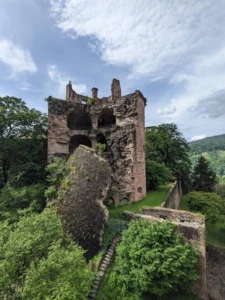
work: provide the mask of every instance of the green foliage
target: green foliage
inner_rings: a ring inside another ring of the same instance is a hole
[[[225,134],[222,134],[224,135],[220,135],[206,138],[205,139],[193,142],[190,143],[191,152],[196,154],[200,154],[203,152],[209,152],[217,150],[224,150],[225,152]]]
[[[94,99],[90,97],[88,97],[87,104],[90,105],[94,104]]]
[[[217,182],[216,174],[211,168],[208,161],[202,156],[199,159],[198,164],[195,166],[193,176],[193,186],[196,191],[200,191],[211,192],[215,190],[215,186]]]
[[[165,184],[165,183],[170,181],[172,177],[172,173],[169,168],[168,168],[164,165],[152,160],[148,159],[146,161],[146,180],[147,190],[155,189],[159,187],[161,185]]]
[[[197,250],[192,248],[188,243],[182,243],[182,238],[180,234],[176,233],[174,225],[168,222],[158,223],[159,222],[150,223],[147,220],[131,221],[128,230],[123,232],[122,239],[117,249],[117,253],[115,261],[115,265],[109,277],[108,292],[105,288],[105,292],[110,296],[114,288],[119,293],[115,299],[140,299],[142,293],[148,293],[161,297],[173,292],[178,292],[182,290],[190,290],[194,281],[199,279],[195,269],[197,261],[198,254]],[[110,298],[103,297],[99,299],[112,299]]]
[[[22,213],[28,212],[40,212],[44,209],[45,205],[45,199],[44,194],[45,186],[40,184],[33,185],[16,188],[8,184],[0,190],[0,221],[7,220],[11,223],[17,221],[19,217]]]
[[[189,208],[193,211],[200,212],[205,215],[206,221],[211,224],[214,224],[220,220],[225,217],[225,200],[215,193],[199,192],[192,192],[188,194],[189,198],[188,203]]]
[[[221,183],[225,183],[225,135],[220,135],[218,136],[210,137],[205,139],[190,143],[190,150],[191,148],[190,157],[193,165],[197,165],[196,164],[200,156],[203,155],[210,163],[210,165],[219,178],[220,182]]]
[[[26,277],[22,294],[24,299],[32,299],[36,300],[43,299],[49,299],[72,300],[81,299],[86,300],[90,290],[90,285],[92,277],[83,256],[84,251],[71,243],[66,247],[62,248],[60,244],[56,244],[50,247],[48,253],[48,257],[41,259],[37,265],[33,261],[26,275]]]
[[[16,180],[16,185],[22,185],[43,182],[45,177],[44,170],[47,159],[47,116],[34,109],[29,109],[21,99],[5,96],[7,97],[0,97],[0,186],[4,185],[9,181],[11,182]]]
[[[178,129],[176,124],[163,124],[153,128],[146,132],[146,158],[154,161],[160,164],[164,164],[168,168],[171,170],[174,176],[181,179],[183,184],[183,189],[188,189],[190,182],[190,175],[191,163],[189,157],[189,147],[187,141],[183,137],[181,133]]]
[[[58,194],[58,190],[62,183],[67,173],[66,160],[65,158],[56,157],[53,162],[48,165],[47,164],[46,170],[47,174],[48,172],[47,181],[49,185],[45,192],[45,195],[48,200],[52,200],[56,199]]]
[[[91,276],[88,270],[83,257],[83,250],[72,243],[69,237],[65,236],[63,232],[61,220],[56,213],[54,208],[47,208],[40,214],[32,214],[22,217],[17,224],[9,225],[6,223],[1,223],[0,240],[0,295],[2,299],[20,299],[22,294],[22,299],[78,299],[72,297],[72,293],[79,296],[82,288],[84,295],[83,297],[87,296],[90,285]],[[60,297],[56,296],[59,293]],[[86,299],[81,297],[80,299]]]
[[[97,150],[99,153],[103,153],[106,152],[106,148],[107,148],[106,144],[102,143],[97,143]]]

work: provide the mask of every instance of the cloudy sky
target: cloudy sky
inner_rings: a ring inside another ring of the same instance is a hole
[[[91,95],[91,87],[99,87],[99,97],[110,95],[112,77],[120,80],[123,94],[130,93],[137,89],[141,90],[148,101],[146,109],[146,126],[156,125],[167,122],[176,122],[188,141],[209,136],[225,133],[225,0],[105,0],[0,0],[0,96],[11,95],[23,98],[29,106],[47,112],[47,103],[43,100],[50,95],[65,99],[65,86],[70,79],[76,91],[85,95]]]

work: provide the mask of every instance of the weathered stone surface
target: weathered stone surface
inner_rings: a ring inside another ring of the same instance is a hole
[[[168,194],[166,198],[161,205],[161,207],[174,209],[178,209],[182,195],[182,191],[181,182],[177,180],[178,181],[175,181]]]
[[[108,217],[108,209],[102,204],[107,194],[111,183],[111,170],[106,161],[101,157],[99,157],[93,149],[84,146],[80,146],[70,157],[67,163],[69,170],[69,172],[60,189],[59,194],[58,211],[62,216],[64,227],[67,231],[71,233],[75,241],[87,251],[86,256],[89,258],[96,255],[101,246],[102,236],[104,225]]]
[[[80,144],[96,149],[99,142],[103,142],[107,144],[107,151],[104,155],[113,171],[112,186],[108,201],[117,204],[124,201],[137,201],[142,199],[146,194],[145,157],[144,145],[145,141],[144,123],[145,117],[144,113],[146,101],[141,92],[137,91],[128,95],[122,96],[120,84],[119,80],[113,79],[112,85],[111,96],[98,99],[97,87],[92,89],[92,96],[95,102],[90,105],[87,103],[88,97],[77,94],[73,89],[70,81],[66,88],[66,101],[50,97],[48,99],[48,157],[50,162],[56,156],[63,156],[68,158]]]
[[[223,248],[218,247],[210,245],[207,245],[206,249],[207,257],[207,283],[209,299],[216,300],[221,300],[225,299],[225,249]]]

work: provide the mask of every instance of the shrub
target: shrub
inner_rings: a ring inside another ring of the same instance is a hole
[[[221,197],[215,193],[199,192],[192,192],[188,194],[189,196],[188,204],[190,209],[194,211],[203,213],[205,216],[206,221],[212,224],[216,223],[218,221],[222,218],[223,218],[225,209],[225,200]]]
[[[103,293],[100,299],[110,299],[111,290],[116,289],[120,294],[116,299],[140,299],[142,293],[149,293],[161,297],[173,292],[191,289],[193,283],[198,277],[195,268],[197,261],[198,252],[187,243],[182,243],[182,236],[175,231],[175,225],[168,222],[157,223],[159,222],[150,223],[145,220],[132,221],[129,226],[128,230],[123,232],[122,240],[117,249],[117,253],[115,261],[115,265],[109,278],[108,284],[109,292],[109,298],[104,298]]]
[[[19,217],[21,210],[25,210],[29,208],[29,211],[34,212],[40,212],[44,209],[45,205],[45,199],[44,194],[45,186],[40,184],[16,188],[8,184],[3,187],[0,191],[0,220],[4,220],[8,219],[8,221],[13,222],[17,221]]]
[[[97,151],[100,153],[104,153],[106,150],[106,144],[102,143],[97,143]]]
[[[44,299],[50,299],[54,300],[56,299],[65,300],[69,299],[72,300],[81,299],[86,300],[90,291],[90,286],[92,278],[91,274],[88,269],[88,267],[83,256],[84,251],[71,243],[66,247],[64,248],[58,243],[50,247],[47,258],[42,258],[37,266],[33,261],[26,274],[26,276],[23,291],[22,290],[23,299],[31,299],[35,300]]]
[[[73,245],[69,237],[64,235],[61,220],[56,213],[54,208],[47,208],[40,214],[31,214],[28,216],[21,217],[18,223],[11,225],[4,223],[1,224],[0,240],[0,298],[13,299],[17,299],[24,293],[24,299],[57,299],[57,297],[50,298],[61,290],[67,295],[79,293],[81,287],[84,287],[84,295],[90,287],[90,273],[85,266],[85,261],[83,257],[83,251],[80,247]],[[64,298],[59,297],[58,299],[76,299],[71,297]],[[35,294],[42,293],[42,297],[34,296]],[[68,279],[65,275],[66,269],[68,273]],[[52,279],[58,284],[53,285]],[[79,277],[75,272],[80,272]],[[70,286],[73,279],[74,285]],[[74,272],[70,269],[74,267]],[[63,284],[61,281],[61,272]]]
[[[56,157],[53,162],[49,164],[46,168],[46,172],[48,173],[47,180],[47,181],[49,185],[45,192],[45,195],[48,200],[49,201],[54,200],[56,199],[58,194],[58,190],[61,185],[63,180],[67,173],[66,159],[64,158]]]
[[[146,162],[146,185],[148,190],[156,189],[158,186],[163,184],[166,183],[171,180],[172,174],[172,172],[164,165],[156,162],[149,159],[147,159]]]

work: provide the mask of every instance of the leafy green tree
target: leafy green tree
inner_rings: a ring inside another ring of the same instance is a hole
[[[193,185],[195,190],[198,191],[210,192],[214,191],[217,180],[216,174],[211,168],[208,161],[206,160],[204,156],[201,156],[197,164],[194,169],[193,178]]]
[[[91,273],[89,272],[83,256],[84,251],[79,247],[73,244],[70,238],[64,234],[61,220],[54,208],[47,208],[40,214],[32,214],[21,217],[19,222],[8,226],[7,223],[0,223],[0,298],[13,299],[27,299],[76,299],[70,297],[72,294],[79,295],[82,287],[86,297],[90,288],[91,280]],[[64,274],[68,271],[68,277]],[[74,286],[70,283],[74,281]],[[71,267],[68,266],[71,262]],[[62,293],[65,296],[61,297]]]
[[[8,220],[8,222],[12,223],[18,221],[19,217],[25,210],[29,210],[31,212],[40,212],[44,209],[45,205],[45,196],[44,198],[45,187],[43,184],[39,184],[21,187],[13,187],[12,185],[6,184],[0,191],[0,221]]]
[[[37,183],[44,180],[44,170],[47,158],[47,116],[34,109],[30,109],[26,106],[25,102],[18,98],[6,96],[7,97],[0,97],[0,173],[0,185],[5,185],[9,180],[11,181],[16,179],[16,183],[26,184]]]
[[[172,176],[172,173],[169,168],[168,168],[164,165],[152,160],[148,159],[146,161],[146,181],[147,189],[149,190],[156,189],[158,186],[163,184],[166,183],[171,180]]]
[[[92,276],[89,270],[86,262],[83,256],[84,252],[81,248],[70,243],[67,247],[62,248],[60,244],[56,244],[50,247],[49,249],[47,258],[41,259],[38,264],[32,263],[26,274],[24,286],[22,291],[23,299],[31,299],[35,300],[44,299],[49,299],[56,300],[54,299],[67,300],[86,300],[90,291],[90,287]]]
[[[206,222],[211,223],[209,224],[214,224],[218,221],[222,220],[225,216],[225,200],[221,197],[215,193],[201,192],[196,192],[196,191],[188,194],[189,198],[188,203],[189,207],[192,211],[199,212],[200,212],[205,215]]]
[[[157,222],[150,223],[146,220],[142,220],[138,221],[131,221],[128,230],[124,231],[122,237],[121,241],[117,249],[117,253],[115,263],[109,283],[109,287],[114,288],[121,291],[122,295],[127,295],[120,298],[120,294],[117,299],[140,299],[142,293],[148,293],[160,297],[167,295],[173,292],[178,292],[184,290],[190,290],[194,281],[198,279],[195,267],[197,262],[198,252],[187,243],[182,243],[182,236],[176,232],[175,227],[172,223],[166,222],[159,223]],[[129,298],[129,294],[134,296]]]
[[[163,124],[159,126],[153,128],[146,132],[146,159],[154,160],[159,163],[164,165],[171,170],[174,176],[181,179],[184,187],[186,190],[190,184],[190,176],[191,162],[189,156],[189,147],[187,141],[183,137],[180,131],[178,130],[177,125],[172,123],[173,124]]]

